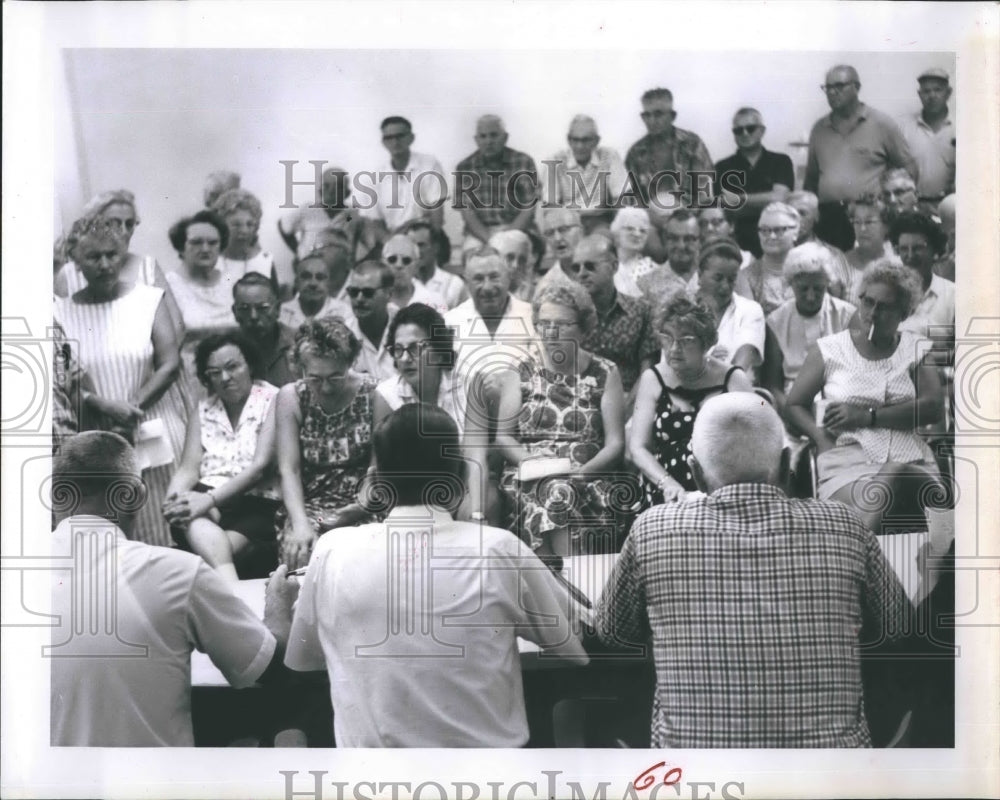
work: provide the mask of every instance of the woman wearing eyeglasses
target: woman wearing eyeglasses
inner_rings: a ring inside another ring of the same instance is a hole
[[[784,260],[795,245],[798,234],[800,221],[799,213],[789,205],[777,201],[766,206],[761,213],[757,228],[763,255],[758,259],[754,259],[740,274],[734,291],[757,302],[766,316],[794,295],[783,277]]]
[[[261,205],[257,197],[248,191],[240,188],[233,188],[224,192],[214,200],[210,209],[220,216],[225,223],[229,232],[229,242],[222,255],[222,261],[229,262],[223,266],[228,271],[237,272],[242,275],[252,271],[267,275],[277,284],[277,273],[273,256],[260,246],[258,235],[262,214]]]
[[[189,418],[182,458],[167,490],[163,511],[176,537],[185,539],[190,548],[229,581],[239,580],[233,557],[269,549],[269,561],[274,562],[274,516],[280,504],[280,491],[274,470],[275,418],[271,404],[279,389],[260,379],[261,367],[258,352],[241,333],[213,335],[199,343],[195,356],[198,376],[209,393]]]
[[[709,353],[717,341],[716,320],[713,311],[678,292],[655,314],[654,323],[662,350],[661,361],[640,376],[629,439],[629,456],[640,471],[643,481],[646,507],[681,499],[696,488],[687,460],[691,453],[690,442],[695,418],[702,404],[711,397],[729,391],[753,391],[752,384],[742,369],[711,357]]]
[[[371,462],[371,439],[376,381],[350,369],[361,349],[358,340],[340,319],[327,316],[301,326],[297,333],[293,356],[303,378],[281,388],[276,401],[278,453],[278,463],[284,506],[278,513],[276,521],[279,545],[279,561],[294,569],[306,564],[318,535],[333,528],[351,526],[369,518],[369,514],[357,502],[358,491]]]
[[[619,266],[616,272],[616,288],[629,296],[638,297],[642,296],[642,292],[637,282],[639,278],[655,270],[659,265],[644,253],[650,231],[651,224],[648,212],[641,208],[626,207],[619,210],[611,224],[610,229],[618,255]]]
[[[533,323],[543,342],[538,358],[524,361],[517,371],[507,371],[500,379],[496,445],[507,461],[499,486],[513,503],[508,525],[534,550],[543,555],[568,555],[574,551],[607,550],[599,542],[614,540],[616,529],[608,495],[616,482],[611,478],[619,467],[624,449],[624,395],[620,376],[614,364],[581,348],[584,336],[596,326],[597,314],[589,294],[580,285],[560,282],[542,288],[533,299]],[[582,541],[584,530],[591,541]]]
[[[875,195],[866,195],[849,204],[848,214],[854,233],[856,245],[844,254],[850,268],[851,284],[845,287],[844,299],[856,306],[859,299],[861,281],[866,268],[877,260],[891,254],[891,248],[887,246],[889,217],[888,210]]]
[[[850,505],[873,532],[881,535],[883,518],[911,519],[921,514],[923,504],[946,498],[932,452],[916,432],[917,426],[939,421],[943,410],[943,396],[937,369],[925,361],[926,343],[911,331],[900,330],[900,323],[911,313],[921,294],[915,273],[894,259],[884,257],[866,268],[860,287],[858,317],[861,325],[818,340],[809,353],[787,397],[787,417],[796,428],[813,440],[817,448],[818,496]],[[813,402],[820,392],[825,400],[820,420],[813,413]]]
[[[448,310],[445,300],[438,294],[428,289],[415,279],[417,269],[418,247],[404,232],[390,238],[383,247],[382,260],[393,272],[394,283],[390,291],[389,304],[390,313],[414,303],[422,303],[436,309],[443,314]]]

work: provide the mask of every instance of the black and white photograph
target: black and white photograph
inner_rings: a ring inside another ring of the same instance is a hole
[[[12,797],[539,798],[994,796],[1000,791],[996,486],[1000,459],[999,11],[991,4],[787,3],[123,3],[4,6],[3,579],[3,795]]]

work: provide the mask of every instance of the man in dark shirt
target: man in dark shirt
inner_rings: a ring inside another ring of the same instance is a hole
[[[294,342],[294,332],[278,321],[280,308],[274,286],[268,278],[258,273],[249,272],[233,285],[233,312],[240,329],[257,348],[264,368],[263,379],[278,387],[294,381],[297,377],[291,365],[291,352]]]
[[[715,191],[730,208],[737,198],[733,196],[738,186],[747,195],[736,210],[735,234],[740,247],[760,257],[762,253],[757,229],[757,225],[762,209],[771,202],[782,202],[794,187],[794,168],[789,155],[769,151],[762,146],[762,138],[766,131],[760,111],[745,106],[734,114],[732,131],[737,147],[735,154],[720,161],[715,165],[716,175]]]
[[[673,108],[673,95],[669,89],[656,88],[645,92],[641,99],[643,109],[641,117],[649,133],[632,145],[626,156],[625,165],[630,177],[630,185],[626,187],[626,194],[631,191],[638,192],[644,207],[650,204],[650,187],[680,191],[683,195],[685,205],[691,205],[698,187],[701,201],[711,197],[711,181],[707,175],[699,180],[697,188],[694,184],[696,177],[689,174],[693,171],[711,172],[713,166],[711,158],[703,142],[695,133],[674,127],[676,112]],[[665,171],[676,172],[671,176],[663,176],[654,181],[654,177]]]

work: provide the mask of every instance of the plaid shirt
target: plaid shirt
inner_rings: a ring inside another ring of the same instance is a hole
[[[583,340],[584,348],[594,354],[611,360],[618,366],[625,392],[630,391],[638,379],[642,359],[648,359],[655,363],[659,359],[660,347],[652,329],[650,308],[644,300],[628,297],[617,291],[615,302],[605,315],[598,314],[596,327]]]
[[[513,221],[521,211],[536,201],[538,192],[536,168],[531,156],[505,146],[499,159],[489,162],[477,151],[457,164],[455,174],[455,207],[460,209],[467,205],[473,209],[482,224],[488,227],[507,224]],[[508,193],[508,184],[518,173],[526,173],[518,177],[511,191],[518,204],[512,203]]]
[[[645,642],[651,634],[657,680],[652,719],[651,748],[863,747],[872,745],[863,705],[859,643],[863,622],[866,642],[898,639],[911,606],[875,539],[843,504],[827,501],[789,499],[777,487],[761,484],[734,484],[689,501],[655,507],[640,516],[627,539],[596,612],[597,634],[604,643],[615,646]]]
[[[690,206],[692,199],[692,187],[689,183],[688,172],[693,171],[702,171],[714,173],[714,164],[704,143],[696,133],[674,127],[671,137],[648,134],[633,144],[627,154],[625,161],[626,170],[630,173],[644,205],[648,205],[650,200],[648,190],[653,176],[662,171],[675,170],[679,173],[679,188],[684,194],[685,203]],[[663,177],[658,186],[665,190],[675,188],[669,179]],[[711,194],[712,180],[708,177],[700,179],[705,191]]]

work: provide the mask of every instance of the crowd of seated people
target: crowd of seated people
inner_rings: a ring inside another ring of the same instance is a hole
[[[149,495],[130,536],[146,544],[190,550],[228,581],[306,566],[325,540],[385,519],[392,506],[378,496],[377,433],[409,405],[435,409],[468,470],[462,495],[450,511],[459,520],[508,530],[542,558],[619,551],[639,513],[689,502],[728,481],[698,475],[695,434],[702,409],[723,395],[756,396],[781,421],[783,440],[814,448],[817,496],[843,505],[870,533],[883,534],[893,519],[922,530],[928,498],[951,497],[927,431],[944,432],[955,324],[953,154],[940,153],[941,112],[934,104],[924,125],[900,126],[859,101],[860,79],[851,67],[834,67],[823,86],[832,110],[813,127],[805,185],[797,188],[786,156],[763,149],[764,118],[749,106],[732,117],[736,153],[716,166],[743,170],[743,193],[728,179],[694,190],[688,178],[713,164],[699,136],[674,126],[673,95],[663,88],[642,95],[642,116],[649,132],[622,157],[601,142],[594,119],[576,116],[569,125],[568,148],[545,162],[540,182],[532,156],[509,147],[503,119],[484,115],[475,128],[476,151],[457,164],[454,200],[465,230],[452,242],[443,227],[444,193],[414,175],[443,170],[438,159],[409,150],[415,136],[407,119],[389,116],[380,129],[396,181],[380,184],[376,206],[361,213],[345,169],[326,169],[321,184],[322,207],[301,207],[277,223],[293,267],[293,285],[280,285],[275,257],[259,245],[262,205],[233,172],[212,173],[205,187],[206,207],[161,228],[180,258],[172,270],[128,249],[139,218],[133,193],[120,189],[95,196],[60,243],[54,289],[63,381],[54,386],[56,446],[77,430],[119,433],[134,448]],[[856,163],[837,152],[837,134],[853,119],[859,139],[884,141],[880,163]],[[464,179],[487,175],[511,183],[511,192],[489,195]],[[936,183],[921,180],[920,165],[938,158],[952,165]],[[892,501],[873,505],[866,484],[880,480]],[[948,82],[941,70],[927,70],[919,85]]]

